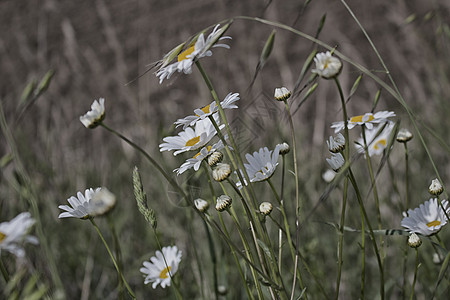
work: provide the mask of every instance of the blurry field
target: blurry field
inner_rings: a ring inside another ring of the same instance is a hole
[[[118,203],[111,215],[121,245],[124,274],[139,299],[175,298],[170,289],[152,288],[144,283],[139,268],[158,249],[150,228],[136,207],[131,177],[134,166],[138,166],[149,201],[157,216],[160,238],[166,246],[176,244],[184,252],[178,278],[185,299],[201,299],[201,289],[211,296],[209,255],[204,227],[197,215],[181,201],[164,179],[132,148],[102,129],[88,130],[78,120],[96,98],[106,98],[106,122],[152,154],[170,171],[180,166],[187,157],[158,152],[163,137],[177,134],[173,122],[213,100],[197,69],[191,75],[177,74],[160,85],[152,70],[144,74],[149,65],[196,32],[227,18],[242,15],[264,18],[282,23],[314,36],[324,14],[327,18],[319,38],[388,82],[381,65],[361,31],[340,1],[313,0],[307,5],[302,1],[209,1],[205,0],[187,1],[110,1],[2,0],[0,4],[0,99],[23,165],[31,180],[41,215],[41,224],[57,266],[68,299],[116,299],[118,277],[106,251],[89,222],[75,219],[58,219],[60,205],[77,192],[91,187],[106,186],[118,197]],[[449,160],[450,68],[450,1],[356,1],[348,2],[377,47],[404,98],[417,115],[419,126],[445,186],[450,176]],[[240,92],[239,109],[230,112],[229,120],[243,154],[266,146],[272,149],[279,143],[290,140],[289,124],[282,104],[272,101],[274,88],[282,86],[294,87],[304,62],[314,47],[313,43],[277,28],[273,52],[251,88],[251,82],[264,44],[273,28],[256,22],[236,20],[226,34],[232,37],[230,50],[214,49],[214,56],[201,60],[221,98],[230,92]],[[315,279],[306,272],[304,281],[311,299],[333,298],[337,266],[337,230],[325,222],[339,223],[342,184],[310,215],[327,185],[321,175],[328,167],[324,158],[329,157],[326,140],[333,132],[329,124],[342,119],[340,100],[332,81],[321,80],[317,89],[293,116],[297,136],[302,206],[301,221],[310,216],[301,229],[300,246],[309,267],[323,286],[327,296],[321,293]],[[393,173],[384,167],[377,182],[380,195],[383,229],[399,229],[404,207],[404,162],[402,145],[396,144],[388,160]],[[0,222],[9,220],[22,211],[31,211],[26,200],[29,187],[18,176],[16,163],[12,161],[3,167],[0,179]],[[419,140],[415,138],[409,143],[411,209],[430,198],[427,188],[436,175]],[[360,290],[359,234],[345,233],[344,262],[340,299],[358,299]],[[385,237],[386,299],[400,299],[405,236]],[[219,260],[219,282],[229,290],[226,299],[241,299],[245,294],[226,245],[217,236],[216,243]],[[440,270],[432,261],[433,248],[425,242],[420,251],[421,265],[415,293],[417,299],[430,299]],[[351,116],[371,110],[379,85],[364,75],[360,86],[346,106]],[[29,245],[25,262],[30,274],[39,273],[39,284],[53,289],[54,283],[42,247]],[[24,106],[20,101],[22,93],[31,81],[39,82],[50,69],[55,72],[48,90],[18,118]],[[207,184],[199,173],[189,171],[175,179],[186,186],[193,198],[210,196]],[[372,249],[367,244],[366,291],[367,300],[378,297],[378,271]],[[402,126],[414,130],[404,109],[391,95],[382,90],[377,109],[395,111]],[[354,166],[373,221],[375,216],[365,161],[361,158]],[[361,73],[346,63],[339,78],[346,94]],[[347,225],[352,228],[360,228],[360,215],[352,190],[349,195]],[[5,158],[12,150],[3,135],[0,140],[0,156]],[[15,261],[2,251],[1,256],[8,270],[15,270]],[[415,255],[410,251],[408,270],[408,282],[412,281]],[[436,298],[446,299],[449,281],[446,277]],[[97,221],[112,245],[106,217]],[[268,185],[261,185],[261,201],[270,201]],[[448,250],[450,235],[446,227],[440,235]],[[295,187],[292,179],[284,194],[295,195]],[[295,203],[286,203],[287,211],[295,213]],[[300,102],[300,98],[291,101],[294,112]],[[276,186],[280,181],[278,169],[273,179]],[[274,226],[271,233],[276,239],[277,232]],[[359,130],[350,134],[357,139]],[[6,285],[1,279],[0,290]]]

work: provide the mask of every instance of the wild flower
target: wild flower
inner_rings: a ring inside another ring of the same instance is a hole
[[[205,212],[209,207],[209,202],[208,202],[205,200],[199,198],[195,200],[194,199],[194,204],[197,210],[201,212]]]
[[[216,210],[220,212],[221,212],[227,209],[231,206],[232,202],[232,198],[230,196],[226,195],[222,195],[218,197],[216,201]]]
[[[406,143],[412,139],[413,138],[413,134],[407,129],[405,128],[401,128],[398,133],[397,136],[396,140],[401,143]]]
[[[87,189],[85,190],[85,194],[78,192],[76,197],[72,196],[67,199],[70,205],[60,205],[59,208],[66,211],[59,215],[59,218],[63,218],[72,217],[82,219],[88,219],[88,218],[102,215],[108,212],[115,206],[116,200],[115,196],[111,193],[105,188],[98,187],[94,190],[93,188]]]
[[[202,120],[215,113],[218,112],[219,109],[214,100],[208,105],[201,108],[198,108],[194,110],[195,115],[191,115],[186,117],[182,119],[178,119],[175,123],[177,125],[176,127],[183,125],[183,130],[188,126],[193,126],[198,120]],[[239,100],[239,93],[229,93],[225,98],[220,104],[223,109],[232,109],[239,107],[233,103]]]
[[[140,272],[144,274],[145,277],[144,284],[152,283],[152,288],[156,288],[158,284],[163,288],[171,285],[172,278],[178,270],[179,263],[181,262],[182,252],[175,246],[163,247],[162,251],[156,251],[155,256],[151,257],[149,261],[143,261],[143,267],[140,268]]]
[[[448,200],[441,200],[442,208],[440,205],[437,198],[431,198],[413,210],[412,209],[408,209],[407,213],[403,213],[404,217],[400,224],[409,232],[412,232],[426,236],[432,235],[438,232],[442,227],[446,225],[448,221],[445,212],[450,213],[450,209],[448,206]]]
[[[342,154],[340,153],[330,153],[332,154],[331,158],[326,158],[326,160],[332,169],[336,172],[338,172],[345,162],[345,160]]]
[[[264,215],[268,215],[272,212],[273,208],[272,204],[269,202],[262,202],[259,207],[259,209],[260,213]]]
[[[167,65],[163,64],[163,65],[156,73],[156,75],[159,79],[159,83],[161,84],[165,78],[169,79],[173,73],[178,72],[182,72],[189,75],[192,71],[192,66],[196,60],[207,56],[211,56],[212,52],[209,48],[220,47],[229,49],[230,47],[225,44],[219,44],[216,42],[226,39],[232,39],[228,36],[222,36],[225,28],[219,29],[220,25],[216,25],[213,30],[208,36],[205,41],[204,33],[200,34],[194,44],[182,52],[178,54],[177,58],[177,62]],[[178,47],[173,50],[181,51],[181,47]],[[169,56],[166,54],[165,58]],[[173,52],[171,51],[169,54]]]
[[[317,67],[311,71],[317,74],[322,77],[326,79],[330,79],[336,77],[340,72],[342,68],[342,64],[340,60],[336,57],[332,56],[331,52],[327,51],[326,53],[317,53],[314,59],[316,66]]]
[[[436,178],[437,179],[433,179],[431,185],[429,187],[429,193],[436,196],[441,194],[443,191],[443,187],[438,179]]]
[[[347,125],[348,129],[352,129],[357,125],[365,126],[369,130],[373,128],[373,124],[383,123],[388,121],[388,118],[395,116],[395,112],[385,111],[381,111],[374,114],[372,113],[365,113],[364,115],[354,116],[349,119]],[[330,127],[335,129],[335,133],[337,133],[345,128],[345,124],[343,120],[338,122],[334,122]]]
[[[24,257],[25,251],[22,245],[25,243],[38,244],[37,238],[28,234],[30,228],[34,225],[35,221],[31,216],[30,212],[23,212],[15,217],[10,221],[0,223],[0,254],[2,250],[8,251],[13,254],[17,257]]]
[[[389,138],[391,134],[394,127],[394,123],[390,122],[391,123],[387,124],[380,134],[379,130],[385,125],[381,124],[376,127],[374,127],[370,130],[366,130],[365,133],[368,150],[369,156],[371,157],[374,155],[379,155],[383,153],[384,149],[388,146]],[[364,141],[361,133],[361,136],[355,146],[359,153],[365,153],[364,146]]]
[[[266,147],[258,149],[260,150],[252,154],[246,154],[245,156],[248,162],[244,164],[246,170],[250,180],[250,182],[254,182],[263,181],[269,179],[273,174],[278,164],[278,160],[280,152],[280,145],[277,145],[274,150],[270,150]]]
[[[179,175],[192,168],[196,171],[200,168],[202,161],[207,158],[214,153],[221,153],[216,151],[224,148],[223,142],[221,140],[217,143],[212,146],[208,146],[204,147],[192,158],[187,159],[180,167],[174,170],[177,174],[178,175]]]
[[[329,141],[327,141],[328,148],[330,152],[335,153],[337,153],[343,151],[345,148],[345,140],[344,136],[340,133],[339,133],[334,137],[330,136]]]
[[[192,150],[196,150],[207,144],[216,134],[217,132],[212,123],[209,119],[203,119],[205,120],[200,120],[195,123],[195,129],[189,127],[182,131],[176,136],[172,136],[166,137],[162,140],[166,142],[159,145],[161,151],[170,151],[175,150],[174,155],[188,151]],[[213,116],[218,124],[219,118],[216,112]],[[218,129],[222,129],[225,125],[221,125]]]
[[[85,127],[87,128],[91,128],[91,129],[96,127],[104,120],[105,116],[105,104],[104,106],[105,99],[100,97],[99,101],[95,100],[94,101],[91,106],[91,110],[86,113],[85,115],[81,116],[80,115],[80,120]]]
[[[285,101],[290,98],[291,94],[291,93],[287,88],[283,87],[279,88],[276,88],[274,94],[274,96],[275,100],[280,101]]]
[[[212,175],[214,179],[215,180],[219,182],[220,182],[228,178],[231,173],[231,167],[229,164],[223,163],[218,163],[214,168],[212,172]]]

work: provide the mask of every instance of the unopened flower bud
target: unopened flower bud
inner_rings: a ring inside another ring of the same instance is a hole
[[[205,212],[209,207],[209,203],[206,201],[202,199],[198,198],[199,199],[194,200],[194,204],[197,210],[199,210],[201,212]]]
[[[208,165],[212,167],[216,165],[216,164],[221,162],[223,158],[223,154],[222,153],[218,151],[214,151],[213,153],[209,155],[207,159]]]
[[[285,101],[290,98],[291,94],[291,93],[287,88],[283,87],[279,88],[276,88],[275,91],[274,96],[275,100],[280,101]]]
[[[408,241],[408,245],[413,248],[418,248],[422,243],[421,239],[420,238],[416,233],[413,233],[409,236]]]
[[[290,152],[290,148],[289,144],[286,143],[286,142],[282,142],[284,143],[279,144],[279,153],[282,155],[284,155]]]
[[[229,164],[223,163],[217,163],[217,164],[213,171],[212,170],[212,175],[214,179],[215,180],[219,182],[220,182],[228,178],[231,173],[231,168]]]
[[[433,195],[439,195],[443,192],[443,188],[441,184],[438,179],[433,179],[431,185],[429,187],[429,193]]]
[[[221,212],[227,209],[231,206],[232,202],[232,198],[226,195],[222,195],[217,198],[216,206],[216,210],[220,212]]]
[[[269,215],[273,209],[273,207],[271,203],[267,202],[264,202],[260,204],[259,209],[260,213],[264,215]]]
[[[345,140],[344,136],[340,133],[339,133],[334,137],[330,136],[329,141],[327,141],[328,148],[330,152],[334,153],[338,153],[344,150],[345,148]]]
[[[413,134],[407,129],[405,128],[401,128],[403,129],[400,129],[397,135],[397,136],[396,140],[401,143],[406,143],[412,139],[413,138]]]

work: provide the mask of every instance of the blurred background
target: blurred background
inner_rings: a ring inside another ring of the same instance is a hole
[[[2,106],[22,160],[37,192],[44,228],[70,299],[115,299],[117,279],[112,265],[89,223],[78,220],[58,220],[58,204],[65,204],[67,198],[89,187],[106,186],[119,197],[118,207],[112,214],[122,245],[125,272],[141,297],[151,295],[167,296],[169,291],[145,286],[138,270],[143,260],[153,255],[156,248],[151,231],[137,210],[132,190],[131,175],[134,166],[139,166],[152,207],[156,210],[161,237],[165,244],[177,244],[186,257],[191,257],[193,236],[186,234],[186,225],[191,226],[197,240],[204,237],[201,223],[193,221],[160,175],[130,147],[100,128],[88,130],[79,122],[79,116],[88,111],[93,99],[106,98],[106,123],[134,141],[163,162],[168,171],[178,167],[188,156],[174,157],[169,153],[160,154],[158,146],[164,136],[177,134],[172,122],[213,101],[197,69],[188,75],[178,73],[161,84],[149,67],[173,48],[196,33],[223,20],[241,15],[262,18],[289,25],[314,37],[324,15],[325,21],[319,39],[332,46],[387,81],[381,65],[366,38],[341,2],[321,0],[304,1],[222,0],[151,1],[135,0],[109,1],[1,0],[0,5],[0,97]],[[349,0],[348,4],[369,34],[386,63],[401,93],[417,115],[422,130],[442,178],[449,178],[448,160],[450,73],[450,2],[445,0],[361,1]],[[222,99],[230,92],[240,92],[239,110],[229,112],[233,130],[242,134],[241,151],[252,152],[264,146],[273,149],[276,144],[289,139],[289,129],[283,106],[272,101],[274,88],[284,86],[293,89],[305,61],[316,45],[289,32],[277,29],[272,54],[250,88],[262,49],[273,28],[254,21],[236,20],[225,34],[232,37],[230,50],[214,48],[212,57],[203,59],[202,63]],[[300,167],[305,216],[316,203],[327,185],[320,177],[327,167],[325,157],[329,156],[325,141],[332,132],[330,123],[341,119],[340,100],[333,82],[320,80],[318,89],[293,115],[299,143]],[[311,228],[304,233],[306,253],[318,253],[310,262],[321,277],[326,278],[326,267],[320,259],[335,255],[335,231],[321,221],[338,222],[340,193],[336,193],[311,218]],[[395,191],[389,182],[403,183],[403,154],[400,148],[391,155],[392,167],[397,170],[395,179],[386,171],[379,184],[386,184],[382,208],[386,228],[400,228],[403,190]],[[415,189],[413,207],[428,199],[427,188],[435,174],[420,143],[415,138],[410,145],[412,185]],[[29,208],[11,184],[15,179],[15,165],[11,163],[2,168],[0,180],[0,221],[6,220]],[[359,88],[348,104],[349,115],[358,115],[371,110],[375,96],[380,86],[364,75]],[[55,72],[47,91],[25,110],[20,96],[32,81],[39,82],[49,70]],[[402,126],[414,131],[406,113],[393,97],[383,90],[376,110],[396,111]],[[200,177],[189,171],[176,179],[190,186],[193,198],[208,197]],[[358,282],[359,269],[351,269],[343,276],[342,299],[354,298],[360,290],[346,283]],[[345,63],[340,79],[346,95],[361,72]],[[194,285],[185,292],[192,298],[198,297],[194,283],[199,275],[197,266],[186,260],[182,272]],[[36,268],[42,271],[44,281],[50,277],[44,261],[39,261],[39,250],[35,250],[33,260]],[[319,232],[330,236],[328,250],[324,250],[317,239],[307,239]],[[0,156],[8,155],[10,148],[3,137],[0,141]],[[349,247],[357,247],[357,235],[348,238]],[[357,213],[349,222],[358,227],[359,217]],[[294,111],[300,103],[299,97],[291,102]],[[394,282],[389,295],[397,296]],[[430,292],[418,282],[424,296]]]

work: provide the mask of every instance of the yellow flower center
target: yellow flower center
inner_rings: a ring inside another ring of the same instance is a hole
[[[209,114],[210,112],[210,105],[208,105],[202,108],[201,109],[205,114]],[[198,116],[200,115],[196,114],[197,117],[200,117]]]
[[[165,279],[168,278],[168,274],[171,270],[171,266],[170,266],[166,268],[161,271],[160,275],[159,275],[161,279]]]
[[[187,49],[178,55],[178,62],[185,60],[189,54],[190,56],[190,54],[195,51],[195,45]]]
[[[438,220],[437,220],[430,222],[426,224],[428,227],[431,227],[440,225],[442,223]]]
[[[383,140],[379,140],[374,146],[374,147],[377,151],[379,149],[383,149],[385,148],[387,143],[386,139],[381,139]]]
[[[350,119],[351,124],[352,123],[363,122],[363,121],[363,119],[365,115],[361,115],[359,116],[355,116]],[[368,119],[364,121],[365,122],[369,122],[373,120],[374,120],[374,119],[373,115],[369,115]]]
[[[207,146],[207,151],[209,152],[211,150],[212,146]],[[201,153],[201,150],[200,152],[196,154],[193,158],[197,158]]]
[[[200,136],[196,136],[198,137],[195,137],[191,139],[186,142],[185,146],[189,146],[188,147],[196,145],[199,141],[200,140]]]
[[[6,234],[5,234],[1,232],[0,233],[0,243],[6,238]]]

